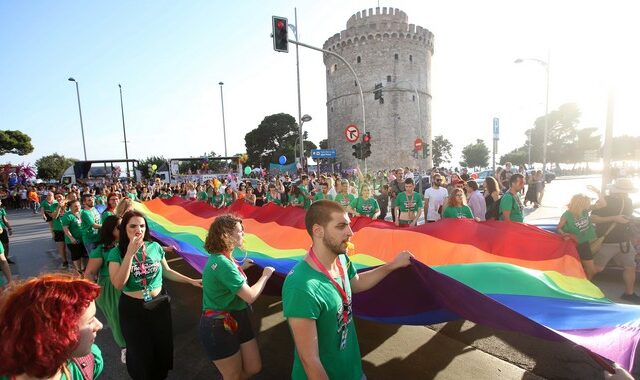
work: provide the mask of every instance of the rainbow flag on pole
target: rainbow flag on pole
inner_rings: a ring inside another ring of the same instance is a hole
[[[574,245],[553,234],[530,225],[490,221],[479,223],[469,219],[450,219],[409,229],[397,229],[392,223],[361,217],[353,220],[355,252],[350,258],[360,272],[392,260],[400,250],[410,250],[415,256],[414,266],[393,272],[373,289],[354,296],[354,312],[358,317],[379,322],[418,325],[434,324],[462,318],[498,329],[514,331],[554,341],[570,340],[631,370],[640,335],[640,306],[617,304],[606,298],[602,292],[586,278]],[[245,247],[250,258],[259,266],[273,266],[282,277],[305,255],[311,241],[304,226],[304,210],[274,206],[255,207],[239,201],[226,210],[217,210],[204,203],[173,198],[167,200],[155,199],[135,207],[145,213],[153,236],[164,243],[176,246],[181,256],[200,272],[208,259],[203,244],[208,228],[218,214],[233,213],[243,218],[246,237]]]

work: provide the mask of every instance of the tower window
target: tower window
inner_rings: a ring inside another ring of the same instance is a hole
[[[409,61],[412,62],[412,55],[409,56]]]
[[[331,73],[335,73],[333,72],[337,71],[337,64],[333,64],[331,67]]]
[[[354,80],[354,86],[357,87],[358,85],[357,81]]]
[[[357,63],[361,63],[361,57],[359,56],[357,56]]]
[[[388,83],[391,82],[391,78],[392,78],[389,74],[387,77],[387,81]]]
[[[399,59],[399,55],[397,53],[394,55],[394,59],[397,60]]]
[[[415,95],[414,95],[412,95],[412,101],[414,101],[415,103],[416,97]]]

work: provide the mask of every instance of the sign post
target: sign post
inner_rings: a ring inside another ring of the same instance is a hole
[[[493,172],[495,176],[496,164],[496,156],[498,148],[499,132],[499,118],[495,117],[493,119],[493,148],[492,152],[493,160],[492,158],[493,166]]]

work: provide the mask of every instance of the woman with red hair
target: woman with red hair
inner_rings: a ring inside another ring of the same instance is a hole
[[[104,221],[108,216],[115,215],[116,213],[116,207],[117,207],[120,200],[118,194],[114,193],[110,193],[107,198],[106,204],[106,208],[101,215],[101,223],[104,223]]]
[[[30,279],[13,287],[2,295],[3,299],[0,303],[0,364],[0,379],[55,379],[68,380],[98,377],[104,366],[100,350],[94,343],[96,334],[104,325],[95,317],[96,309],[94,300],[98,297],[100,290],[99,286],[88,281],[61,274],[53,275],[49,274]]]

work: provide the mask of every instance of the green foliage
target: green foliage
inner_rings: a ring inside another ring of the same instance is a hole
[[[329,149],[328,143],[328,139],[324,139],[319,142],[319,145],[320,149]]]
[[[294,117],[288,114],[282,113],[266,116],[258,127],[245,135],[245,145],[247,149],[248,160],[246,164],[252,167],[268,167],[269,163],[277,163],[280,156],[285,154],[288,162],[292,162],[296,155],[296,142],[299,138],[298,131],[298,126]],[[315,150],[315,144],[304,141],[305,156],[310,156],[310,150],[313,145]],[[306,139],[306,132],[302,137]]]
[[[210,171],[214,173],[225,173],[229,168],[229,162],[225,160],[214,160],[209,158],[222,157],[221,155],[217,154],[212,150],[206,157],[194,157],[187,161],[181,161],[178,165],[178,173],[183,174],[191,173],[195,175],[198,171],[203,172]],[[235,165],[233,167],[235,171]],[[239,154],[234,155],[238,156]]]
[[[26,155],[33,152],[34,148],[31,142],[31,138],[27,135],[19,131],[5,130],[0,132],[0,155],[11,154],[21,155]]]
[[[483,140],[480,139],[479,138],[475,144],[470,144],[464,147],[462,151],[462,159],[459,163],[461,166],[471,168],[480,167],[484,167],[488,166],[489,160],[489,150]]]
[[[37,178],[44,180],[60,180],[65,170],[77,161],[74,159],[66,158],[65,156],[56,153],[42,157],[35,162],[37,169]]]
[[[157,167],[156,171],[160,170],[162,166],[168,165],[167,160],[162,156],[151,156],[139,161],[138,164],[138,170],[140,171],[143,178],[151,178],[152,176],[150,172],[150,166],[155,164]]]
[[[523,146],[518,148],[517,148],[506,154],[501,157],[498,164],[503,165],[507,162],[511,162],[515,166],[524,166],[528,161],[528,146]]]
[[[443,135],[439,135],[434,138],[432,142],[433,144],[433,149],[432,153],[433,159],[433,163],[435,167],[440,167],[444,163],[450,162],[452,145],[448,140],[443,137]]]

